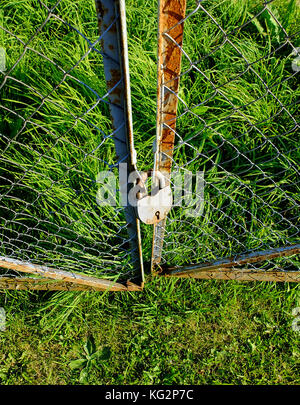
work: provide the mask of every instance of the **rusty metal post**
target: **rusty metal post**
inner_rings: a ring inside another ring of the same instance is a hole
[[[130,173],[137,170],[136,165],[136,153],[134,148],[132,118],[130,85],[128,55],[125,3],[125,0],[95,0],[103,55],[104,72],[108,90],[108,98],[110,102],[110,110],[114,131],[114,140],[117,158],[118,163],[127,163],[127,172],[124,178],[120,178],[120,187],[122,195],[127,195],[126,191],[128,187],[127,180]],[[135,269],[140,271],[140,283],[143,284],[144,280],[140,226],[134,208],[129,205],[127,201],[123,201],[126,221],[128,225],[128,231],[131,247],[132,262]]]
[[[179,87],[179,80],[181,68],[181,60],[184,25],[184,21],[186,9],[186,0],[159,0],[159,7],[158,38],[158,66],[157,75],[158,79],[157,110],[156,145],[154,171],[160,171],[165,177],[168,186],[171,171],[173,151],[175,138],[176,119],[178,99],[177,95]],[[151,267],[160,262],[165,229],[166,218],[154,226],[153,240],[152,261]]]

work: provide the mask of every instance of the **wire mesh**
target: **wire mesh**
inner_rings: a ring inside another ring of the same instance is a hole
[[[155,168],[170,176],[176,203],[167,220],[156,226],[153,251],[154,259],[162,268],[204,263],[207,268],[213,268],[221,259],[232,257],[238,274],[257,269],[271,271],[298,270],[299,260],[295,252],[289,256],[265,256],[265,260],[246,262],[239,266],[236,260],[240,255],[279,248],[285,251],[299,242],[298,214],[299,210],[298,128],[299,28],[299,7],[294,0],[251,1],[161,0],[169,9],[166,21],[178,20],[162,32],[161,39],[170,52],[162,55],[165,63],[175,53],[181,63],[170,66],[159,62],[159,93],[165,97],[162,107],[158,109],[158,129],[168,136],[157,139],[158,155]],[[108,10],[118,10],[119,1],[99,0],[87,2],[64,0],[14,2],[2,0],[0,14],[0,176],[1,180],[0,205],[0,259],[2,284],[12,289],[17,284],[27,289],[40,276],[40,289],[75,289],[65,277],[64,270],[78,278],[80,274],[115,280],[125,280],[135,277],[141,265],[141,254],[136,220],[132,211],[124,209],[117,200],[117,206],[99,206],[96,201],[98,187],[97,174],[104,170],[114,173],[117,180],[119,163],[129,162],[133,147],[124,136],[129,98],[125,102],[123,71],[119,62],[110,56],[111,45],[109,37],[117,32],[117,16],[98,33],[96,15],[101,19]],[[191,192],[200,207],[197,215],[188,216],[192,202],[184,195],[178,195],[183,174],[203,172],[203,189],[197,192],[194,184]],[[21,281],[22,273],[19,266],[28,263],[41,266],[31,278]],[[105,61],[115,64],[110,84],[105,71]],[[61,282],[45,279],[52,268]],[[111,120],[111,111],[121,111],[121,120]],[[168,116],[162,110],[170,107],[172,100],[174,116]],[[227,268],[220,268],[226,278],[231,278]],[[214,270],[205,278],[217,278]],[[144,243],[150,245],[146,230]],[[87,288],[84,277],[80,288]],[[136,119],[144,116],[136,110]],[[120,104],[111,101],[120,98]]]
[[[195,263],[207,263],[228,257],[234,258],[241,254],[275,248],[284,249],[299,243],[299,82],[299,8],[297,1],[195,1],[187,0],[186,15],[182,17],[179,11],[186,1],[162,2],[160,19],[167,19],[159,38],[162,42],[161,53],[162,63],[159,67],[161,78],[160,88],[161,106],[158,130],[158,162],[157,167],[170,177],[174,193],[181,191],[184,173],[203,172],[203,188],[197,191],[195,185],[189,191],[200,208],[197,215],[188,215],[193,204],[181,194],[177,194],[177,206],[172,209],[167,220],[155,229],[153,253],[153,262],[164,268],[189,265]],[[245,264],[236,270],[267,270],[286,271],[299,269],[299,256],[295,253],[291,256],[271,258]],[[172,53],[181,53],[181,73],[176,75],[172,69]],[[175,14],[179,20],[167,26]],[[177,14],[173,13],[171,3],[177,8]],[[172,107],[171,102],[173,106],[173,116],[167,113]],[[184,33],[182,42],[179,25]],[[180,80],[179,92],[175,91]],[[176,117],[174,108],[178,104]]]
[[[136,277],[139,269],[139,247],[137,243],[135,219],[130,223],[118,199],[115,206],[97,204],[96,197],[98,189],[97,174],[103,170],[113,172],[118,180],[118,164],[128,162],[130,152],[116,155],[115,142],[126,143],[120,136],[126,124],[124,119],[116,127],[112,124],[110,114],[112,96],[117,93],[122,97],[123,72],[118,61],[114,60],[115,71],[120,75],[107,87],[103,64],[107,55],[103,54],[102,47],[109,35],[116,32],[118,14],[99,36],[95,2],[55,0],[16,2],[5,0],[1,2],[0,29],[0,45],[6,59],[0,73],[0,137],[0,172],[1,184],[0,207],[0,256],[56,269],[116,280],[125,280]],[[0,277],[14,276],[19,278],[24,273],[7,268],[0,270]],[[116,107],[125,114],[123,100]],[[116,10],[117,1],[112,1],[110,9]],[[128,237],[128,226],[132,231]]]

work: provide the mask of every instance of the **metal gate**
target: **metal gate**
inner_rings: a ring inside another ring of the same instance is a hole
[[[151,267],[153,275],[222,279],[286,281],[299,281],[299,182],[297,132],[298,69],[294,61],[299,57],[297,32],[288,33],[286,19],[281,21],[275,1],[250,5],[246,0],[234,20],[225,18],[232,13],[231,2],[214,2],[207,0],[158,0],[158,71],[157,126],[153,170],[147,173],[138,172],[139,159],[134,148],[127,44],[125,0],[95,0],[100,32],[90,21],[81,21],[81,10],[88,7],[90,16],[95,12],[93,2],[37,1],[28,0],[28,6],[35,6],[30,18],[22,11],[23,3],[13,9],[5,1],[0,25],[2,60],[0,93],[1,175],[0,213],[1,223],[0,284],[2,288],[125,290],[141,290],[144,282],[140,219],[153,229],[153,239]],[[114,187],[124,196],[123,201],[106,199],[114,204],[98,204],[96,196],[104,180],[98,174],[104,171],[118,180]],[[152,177],[153,186],[151,196],[146,193],[145,180]],[[260,49],[252,49],[251,36],[257,36]],[[129,196],[133,190],[137,195],[137,205],[131,204]],[[288,12],[295,13],[296,1],[289,1]],[[135,180],[128,182],[132,173],[136,174]]]
[[[173,185],[174,193],[182,183],[182,173],[201,171],[198,177],[198,187],[194,185],[194,200],[189,199],[192,188],[187,191],[187,204],[182,194],[177,195],[177,203],[168,218],[155,226],[152,265],[155,272],[169,276],[227,279],[254,280],[299,281],[299,255],[300,250],[298,221],[299,209],[299,146],[297,140],[299,126],[297,104],[299,97],[297,78],[299,71],[292,62],[300,53],[294,44],[299,40],[299,32],[288,33],[282,23],[275,2],[241,2],[241,13],[233,24],[229,17],[235,2],[163,0],[159,4],[158,71],[158,123],[155,168],[163,173]],[[295,1],[290,1],[286,11],[297,27],[296,12],[300,10]],[[260,39],[261,49],[251,48],[251,39],[254,35]],[[276,71],[279,77],[272,77],[270,71]],[[290,95],[287,82],[294,92]]]
[[[96,1],[100,35],[95,24],[81,20],[80,15],[84,10],[95,17],[94,2],[70,2],[62,0],[52,2],[32,1],[13,6],[4,1],[1,30],[3,42],[2,47],[6,55],[5,69],[1,71],[1,203],[1,269],[0,286],[10,288],[66,289],[82,289],[139,290],[143,283],[143,268],[139,224],[133,208],[116,200],[115,206],[97,204],[96,196],[100,180],[96,174],[105,171],[116,173],[121,162],[128,172],[135,170],[135,160],[132,129],[128,64],[125,8],[124,1]],[[89,106],[82,110],[82,100]],[[30,277],[24,277],[24,273],[29,273]]]

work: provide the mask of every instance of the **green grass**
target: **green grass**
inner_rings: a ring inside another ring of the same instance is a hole
[[[155,279],[149,279],[144,291],[137,293],[42,293],[0,291],[0,305],[7,311],[7,330],[0,333],[0,383],[5,384],[139,384],[299,384],[299,334],[292,329],[292,309],[300,305],[298,285],[287,284]],[[226,31],[228,41],[218,48],[225,38],[202,10],[190,17],[185,27],[184,49],[200,71],[193,69],[181,78],[178,130],[184,142],[177,142],[174,157],[174,170],[183,166],[190,171],[203,170],[205,175],[205,205],[202,217],[189,219],[181,207],[171,210],[162,260],[172,265],[211,260],[248,249],[256,249],[293,243],[299,239],[295,220],[299,189],[295,170],[299,157],[295,125],[289,114],[299,119],[296,101],[299,94],[298,82],[291,69],[292,49],[288,44],[278,49],[286,40],[268,13],[261,14],[241,30],[236,30],[262,8],[259,1],[207,1],[202,4]],[[132,276],[127,253],[118,248],[127,237],[123,212],[112,221],[113,209],[96,206],[96,174],[114,163],[113,140],[108,138],[97,148],[111,128],[107,105],[100,103],[84,117],[102,130],[97,130],[78,118],[96,103],[95,94],[82,81],[102,96],[106,93],[101,57],[91,52],[56,89],[66,71],[72,67],[88,49],[86,41],[58,20],[52,19],[29,45],[59,65],[62,70],[29,49],[10,75],[19,81],[8,78],[1,94],[1,114],[0,119],[1,149],[8,147],[1,156],[1,201],[0,206],[2,254],[110,278]],[[135,142],[140,170],[153,168],[152,144],[155,137],[156,103],[157,1],[126,1]],[[36,26],[44,21],[47,13],[36,1],[3,0],[0,23],[26,43],[33,36]],[[98,38],[93,1],[63,0],[55,11],[93,42]],[[299,10],[294,1],[273,1],[268,7],[290,35],[293,46],[299,46],[299,38],[293,35],[299,26]],[[9,70],[22,54],[23,45],[12,36],[0,30],[0,46],[6,47]],[[82,370],[69,367],[73,361],[85,357],[84,346],[93,337],[99,356],[82,377]],[[266,262],[266,268],[298,268],[297,257]],[[145,263],[150,260],[152,227],[142,226]],[[56,88],[22,131],[22,117],[29,117],[52,88]],[[257,74],[264,80],[285,109],[266,90]],[[190,68],[188,61],[183,56],[182,71]],[[216,95],[210,81],[220,90]],[[193,8],[194,2],[188,2],[188,9]],[[19,178],[18,185],[9,190]]]
[[[299,290],[293,285],[268,283],[247,283],[186,280],[167,280],[157,279],[148,283],[144,292],[101,296],[93,293],[32,294],[20,292],[1,293],[0,302],[7,310],[7,331],[0,335],[1,348],[0,375],[1,382],[7,384],[80,384],[81,369],[72,370],[69,364],[75,360],[85,357],[84,345],[94,337],[96,349],[107,356],[90,368],[85,383],[92,384],[299,384],[299,333],[292,330],[292,309],[300,304]]]

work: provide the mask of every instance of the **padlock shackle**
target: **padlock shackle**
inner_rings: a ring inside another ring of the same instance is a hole
[[[159,186],[158,190],[163,189],[166,185],[166,180],[164,176],[161,172],[157,171],[155,171],[151,169],[146,172],[142,172],[139,179],[137,179],[137,184],[140,184],[141,190],[138,194],[138,199],[142,198],[143,194],[147,194],[147,189],[145,185],[146,182],[150,176],[154,179],[158,179],[159,182]]]
[[[159,171],[157,171],[151,170],[152,179],[157,178],[158,178],[160,184],[159,185],[160,189],[163,189],[166,185],[166,180],[164,175]]]

